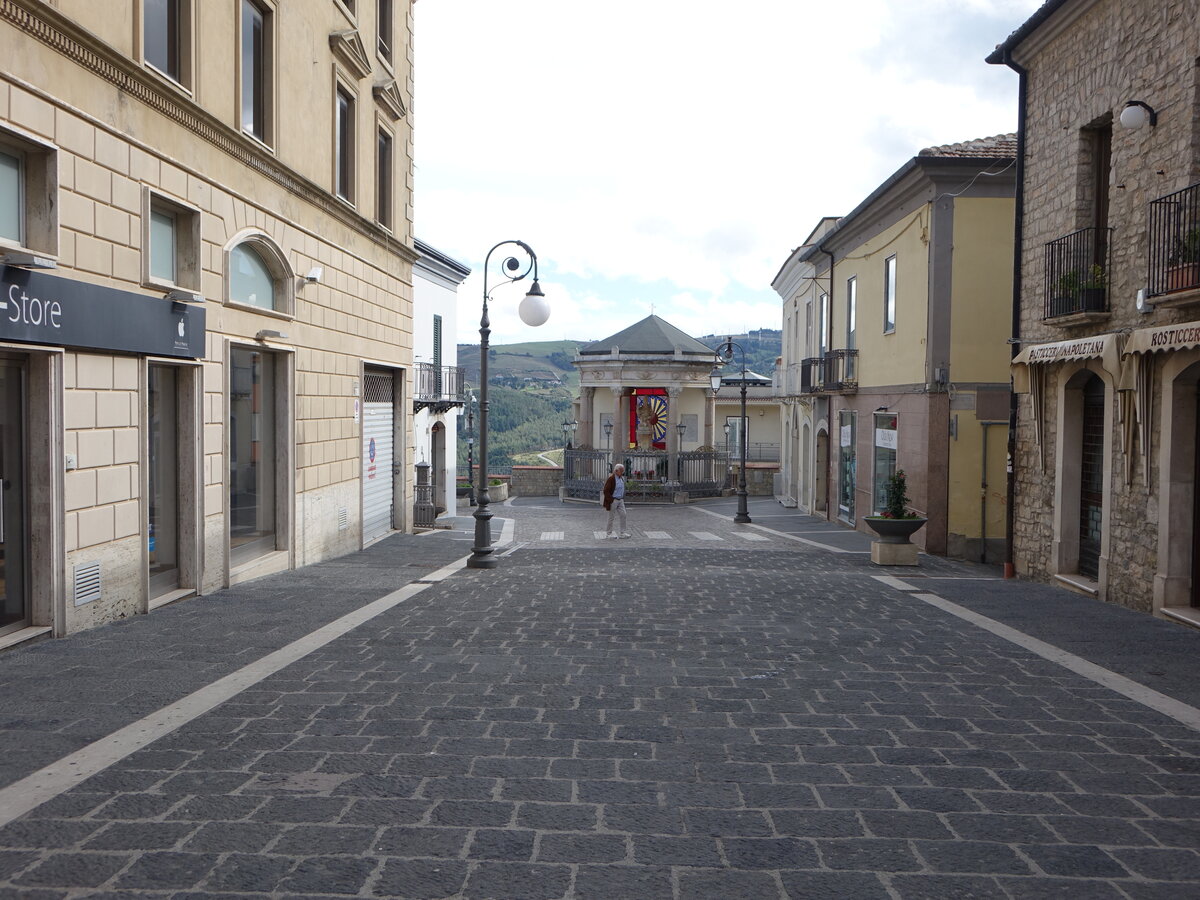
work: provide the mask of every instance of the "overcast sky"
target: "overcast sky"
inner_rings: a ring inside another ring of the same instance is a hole
[[[516,313],[525,282],[492,292],[492,342],[601,339],[654,312],[694,336],[782,325],[781,301],[769,283],[822,215],[844,215],[923,147],[1015,131],[1017,76],[1008,68],[986,65],[983,58],[1037,9],[1041,0],[851,0],[831,3],[806,0],[420,0],[415,5],[416,88],[414,102],[416,235],[475,270],[459,292],[458,342],[478,343],[484,255],[499,241],[521,238],[538,253],[542,286],[552,306],[550,322],[538,329],[524,327]]]

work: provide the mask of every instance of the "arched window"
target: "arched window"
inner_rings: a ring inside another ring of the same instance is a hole
[[[285,314],[291,314],[292,279],[291,273],[282,256],[265,237],[252,235],[243,238],[229,247],[227,254],[227,302]]]

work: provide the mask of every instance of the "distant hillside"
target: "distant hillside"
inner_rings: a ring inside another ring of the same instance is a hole
[[[733,341],[741,347],[745,354],[745,361],[748,369],[767,377],[771,377],[774,370],[776,359],[782,354],[782,331],[771,329],[757,329],[744,334],[732,334]],[[729,334],[699,336],[697,340],[709,347],[716,348],[723,344]],[[739,367],[742,361],[741,355],[735,350],[734,361]]]

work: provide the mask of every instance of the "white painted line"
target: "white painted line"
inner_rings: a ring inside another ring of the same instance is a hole
[[[79,750],[0,790],[0,828],[144,747],[204,714],[279,671],[428,588],[429,583],[407,585],[340,618],[149,715]],[[423,582],[439,582],[465,567],[468,556],[421,578]]]
[[[870,550],[864,551],[849,550],[813,541],[784,532],[771,529],[761,525],[751,523],[750,527],[755,528],[782,539],[785,539],[826,551],[841,554],[869,554]],[[719,514],[711,510],[693,506],[694,511],[725,520],[731,520],[728,515]]]
[[[499,520],[503,523],[500,538],[494,541],[495,546],[510,544],[514,540],[515,532],[515,519],[507,518],[503,518]]]
[[[606,539],[606,532],[598,530],[593,531],[594,538],[598,540],[602,540]]]
[[[769,542],[770,539],[761,535],[740,531],[735,531],[734,534],[738,537],[750,542]]]
[[[552,531],[550,532],[541,532],[541,541],[562,541],[564,538],[564,531]]]
[[[647,531],[643,534],[648,538],[659,540],[670,540],[674,538],[667,532],[659,531]]]
[[[920,589],[892,576],[876,575],[873,578],[885,585],[903,591],[916,591]]]
[[[1128,678],[1031,636],[931,593],[916,593],[912,596],[975,625],[1103,686],[1192,728],[1200,731],[1200,709],[1178,701]]]
[[[703,541],[723,541],[723,539],[714,534],[707,532],[688,532],[691,536]]]

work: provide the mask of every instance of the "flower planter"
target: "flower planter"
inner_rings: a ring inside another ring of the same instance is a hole
[[[866,524],[879,535],[879,539],[872,542],[871,557],[873,563],[879,565],[891,565],[916,566],[918,562],[918,549],[910,540],[913,534],[926,524],[927,518],[907,518],[863,517]]]

